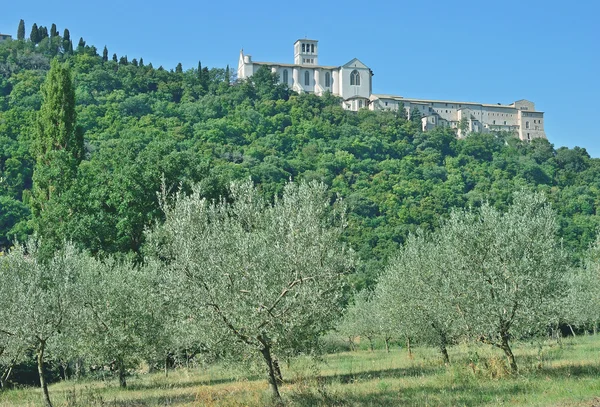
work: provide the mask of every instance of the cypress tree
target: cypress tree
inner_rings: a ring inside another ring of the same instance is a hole
[[[103,62],[107,62],[108,60],[108,50],[106,46],[105,46],[103,50],[102,60]]]
[[[197,71],[198,79],[202,80],[202,66],[200,60],[198,63]]]
[[[50,37],[53,38],[58,36],[59,35],[57,29],[56,24],[53,23],[51,27],[50,33]]]
[[[18,26],[17,35],[17,39],[20,40],[24,40],[25,38],[25,24],[23,19],[21,19]]]
[[[69,189],[76,176],[78,166],[83,156],[83,134],[76,126],[75,92],[69,67],[65,64],[61,64],[57,59],[53,59],[44,84],[41,90],[43,103],[37,117],[32,144],[32,154],[35,159],[35,164],[33,176],[33,191],[31,201],[34,230],[43,238],[48,250],[53,250],[61,244],[65,236],[60,236],[61,226],[69,215],[69,208],[60,199],[63,193]]]
[[[72,46],[70,38],[70,33],[68,29],[65,29],[63,33],[63,52],[66,54],[72,53]],[[70,53],[69,51],[70,49]]]
[[[36,23],[35,22],[32,26],[31,32],[30,35],[30,41],[35,44],[38,44],[40,41],[40,36],[38,27]]]
[[[203,67],[201,73],[201,81],[200,79],[201,85],[205,91],[208,91],[209,81],[209,71],[208,67]]]
[[[114,53],[112,57],[112,59],[114,62],[118,62],[118,58],[116,53]]]
[[[127,56],[122,56],[119,60],[119,65],[128,65],[128,61]]]
[[[134,58],[131,62],[132,65],[136,67],[138,66],[138,62],[137,59]]]
[[[144,63],[143,58],[140,58],[139,62],[139,66],[142,67],[144,66]]]
[[[183,71],[182,64],[179,62],[176,67],[175,72],[178,73],[183,73]]]
[[[38,30],[39,34],[39,41],[41,42],[43,39],[48,38],[48,32],[47,27],[43,26],[40,26]]]
[[[225,71],[225,83],[230,84],[230,78],[231,76],[230,69],[229,65],[227,65]]]
[[[85,49],[86,44],[83,38],[81,36],[80,39],[78,43],[77,50],[78,53],[83,53]]]

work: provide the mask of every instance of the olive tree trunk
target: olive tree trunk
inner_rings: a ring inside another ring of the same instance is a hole
[[[263,356],[268,368],[269,383],[272,393],[272,398],[278,401],[282,398],[281,397],[279,391],[278,386],[275,368],[272,357],[270,347],[263,342],[263,347],[261,348],[261,352]]]
[[[515,357],[510,346],[508,336],[507,334],[503,334],[501,343],[499,347],[503,350],[509,362],[511,372],[515,374],[518,373],[518,367],[516,363]]]
[[[126,375],[126,371],[124,361],[122,358],[118,358],[116,362],[117,362],[117,366],[119,378],[119,384],[120,388],[126,388],[127,386]]]
[[[41,388],[43,393],[44,405],[47,407],[52,407],[52,405],[49,394],[47,383],[45,379],[44,370],[44,356],[45,348],[46,344],[44,340],[40,340],[37,351],[37,364],[40,383]]]

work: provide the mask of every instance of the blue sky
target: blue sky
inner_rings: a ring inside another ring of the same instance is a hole
[[[521,99],[534,100],[537,109],[545,112],[546,134],[554,146],[584,146],[593,157],[600,157],[600,132],[595,122],[600,106],[594,106],[600,88],[600,2],[589,0],[570,2],[552,0],[454,1],[294,1],[202,1],[106,0],[99,2],[27,0],[3,2],[0,13],[0,32],[15,35],[19,19],[25,19],[28,35],[32,23],[49,26],[55,22],[61,33],[66,26],[77,43],[80,36],[100,50],[106,45],[111,55],[115,53],[170,68],[181,62],[185,69],[195,67],[200,59],[204,66],[215,67],[236,66],[240,47],[260,61],[293,62],[292,43],[299,38],[309,37],[320,41],[320,64],[341,65],[356,56],[374,71],[373,85],[375,93],[386,93],[418,98],[444,99],[490,103],[509,103]]]

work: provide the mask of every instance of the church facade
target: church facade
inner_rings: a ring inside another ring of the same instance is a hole
[[[237,75],[239,79],[245,79],[251,76],[264,65],[278,76],[280,81],[298,93],[313,93],[320,96],[328,91],[342,99],[342,105],[346,110],[357,111],[363,108],[374,110],[394,110],[405,109],[408,118],[417,113],[421,118],[421,124],[424,131],[440,126],[454,128],[460,138],[472,132],[508,131],[514,134],[522,140],[529,140],[545,137],[543,112],[537,111],[533,102],[526,100],[520,100],[510,104],[493,104],[408,98],[400,96],[376,94],[372,94],[372,70],[359,60],[355,58],[340,66],[323,66],[318,64],[318,40],[300,39],[294,43],[294,64],[252,61],[252,56],[240,51]]]

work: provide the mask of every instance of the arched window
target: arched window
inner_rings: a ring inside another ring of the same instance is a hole
[[[358,71],[357,70],[353,70],[351,73],[350,78],[350,83],[351,85],[360,86],[360,75]]]
[[[314,44],[311,44],[311,53],[314,53]]]
[[[283,72],[283,82],[284,84],[288,84],[288,71],[286,68]]]
[[[305,45],[303,42],[302,47],[302,51],[304,54],[305,50]]]
[[[329,72],[326,72],[325,75],[325,87],[330,87],[331,85],[331,77]]]
[[[310,75],[308,71],[305,71],[305,86],[309,86],[310,84]]]

